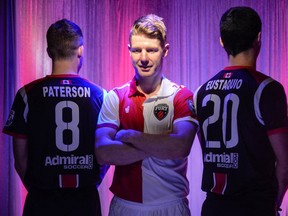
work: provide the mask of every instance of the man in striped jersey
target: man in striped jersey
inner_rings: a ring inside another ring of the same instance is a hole
[[[116,165],[113,182],[110,190],[115,194],[110,207],[109,216],[129,216],[146,215],[185,216],[190,215],[187,197],[189,190],[189,183],[186,177],[187,160],[197,128],[191,110],[193,95],[188,89],[172,82],[162,75],[162,63],[168,52],[169,46],[166,42],[166,28],[161,17],[151,14],[135,20],[130,33],[130,42],[128,46],[135,72],[134,78],[123,86],[115,88],[108,93],[100,113],[96,135],[96,154],[101,165],[106,163]]]

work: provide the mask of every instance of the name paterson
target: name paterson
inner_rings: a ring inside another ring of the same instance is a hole
[[[43,92],[43,96],[46,97],[68,97],[72,98],[79,97],[90,97],[91,93],[90,92],[90,87],[72,86],[45,86],[42,88]]]

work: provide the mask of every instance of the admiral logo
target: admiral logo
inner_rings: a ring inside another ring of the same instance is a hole
[[[69,156],[63,156],[57,155],[53,157],[49,156],[46,156],[45,161],[45,166],[63,166],[63,169],[93,169],[93,155],[74,156],[73,154]]]
[[[169,106],[166,104],[158,104],[158,105],[154,107],[154,116],[160,121],[164,119],[167,115],[169,111]]]
[[[215,154],[211,152],[204,154],[204,162],[207,163],[214,163],[220,168],[226,168],[231,169],[229,168],[238,169],[238,153],[234,153],[226,154],[225,152],[221,154]]]

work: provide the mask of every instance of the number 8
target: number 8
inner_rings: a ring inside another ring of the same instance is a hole
[[[78,126],[79,122],[79,108],[77,104],[75,102],[71,101],[61,101],[56,105],[55,110],[55,121],[57,126],[56,129],[56,144],[57,148],[63,151],[69,152],[73,151],[78,148],[79,144],[79,130]],[[72,117],[70,122],[64,122],[63,119],[63,109],[65,108],[70,108],[72,112]],[[70,144],[65,144],[63,138],[64,130],[70,130],[72,133],[72,143]]]

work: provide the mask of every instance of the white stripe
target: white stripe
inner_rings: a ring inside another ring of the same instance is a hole
[[[79,186],[79,176],[80,175],[76,174],[76,188],[80,187]]]
[[[59,187],[62,188],[62,175],[60,173],[59,178]]]
[[[62,188],[63,188],[62,180],[62,176],[63,175],[59,174],[59,187]],[[78,188],[79,186],[79,176],[80,175],[76,174],[76,184],[75,188]]]
[[[213,173],[213,180],[214,184],[212,189],[209,191],[213,192],[214,189],[217,185],[216,176],[215,178],[216,173]],[[222,191],[221,192],[222,196],[223,195],[226,189],[227,185],[227,173],[225,176],[225,184]]]
[[[25,122],[26,124],[27,120],[27,116],[29,108],[28,103],[28,98],[24,87],[22,87],[19,91],[22,97],[23,101],[25,104],[26,105],[24,110],[23,115]]]
[[[263,125],[264,125],[263,117],[262,117],[260,109],[260,98],[264,89],[267,85],[273,81],[273,79],[272,78],[268,78],[264,80],[259,86],[255,93],[254,98],[254,106],[255,114],[259,122]]]
[[[202,86],[202,85],[198,87],[194,93],[193,98],[194,106],[196,114],[197,116],[197,96],[198,92]]]

